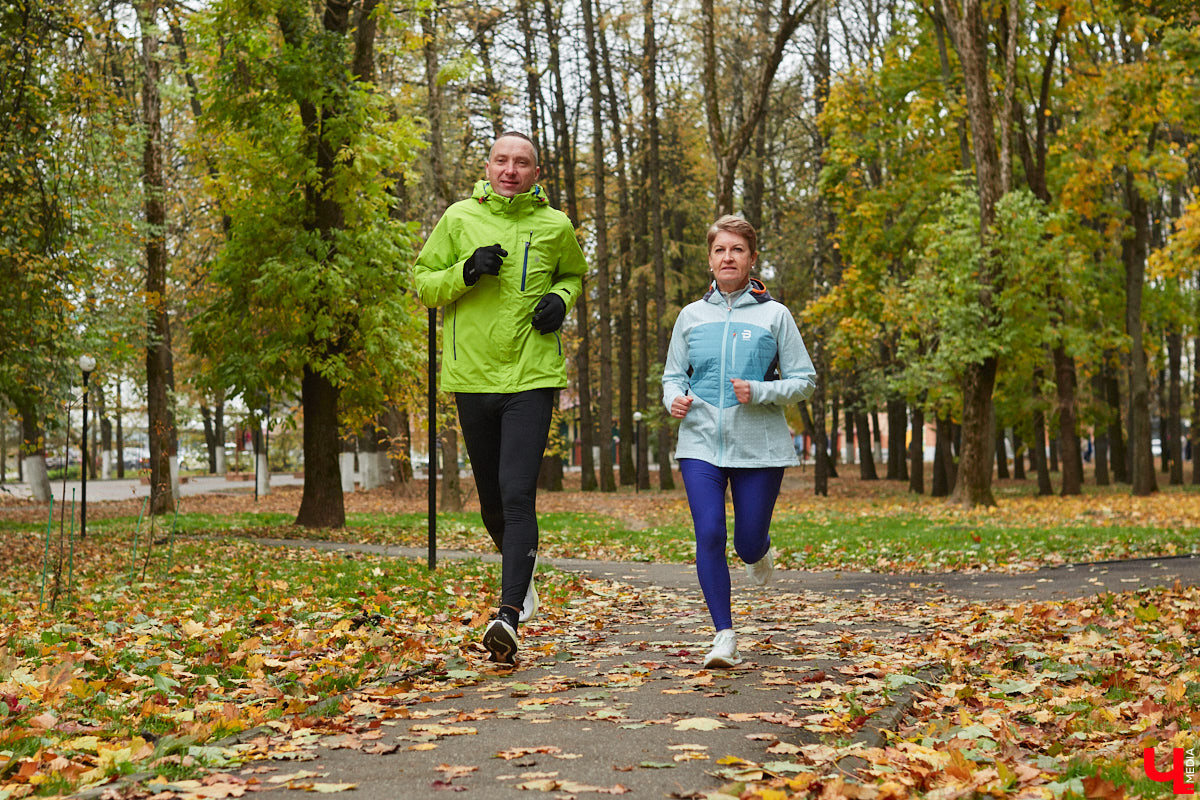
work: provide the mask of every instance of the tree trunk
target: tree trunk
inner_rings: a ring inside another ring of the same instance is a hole
[[[992,393],[995,381],[997,362],[996,357],[987,357],[980,363],[966,366],[963,384],[963,420],[961,428],[962,446],[955,489],[951,499],[965,508],[996,505],[991,489],[992,468],[991,457],[992,434],[990,421],[992,417]]]
[[[878,480],[872,444],[868,413],[864,410],[856,411],[854,416],[857,432],[859,460],[860,464],[860,478],[865,481]]]
[[[537,147],[541,149],[542,135],[538,105],[541,93],[540,84],[541,71],[537,61],[537,46],[530,5],[531,0],[518,0],[517,7],[519,26],[523,34],[524,40],[523,64],[526,77],[526,94],[525,98],[530,136]]]
[[[911,408],[911,423],[912,435],[909,448],[909,459],[910,463],[909,476],[909,492],[919,495],[924,494],[924,474],[925,470],[924,451],[925,416],[921,403],[916,403]]]
[[[446,426],[438,432],[442,462],[441,479],[440,507],[442,511],[463,511],[464,501],[458,466],[458,430],[452,426]],[[431,455],[432,463],[437,464],[437,452]]]
[[[103,479],[109,479],[112,475],[112,457],[113,427],[111,418],[107,414],[102,416],[100,425],[101,431],[101,439],[102,467],[101,474]]]
[[[1100,416],[1094,427],[1094,451],[1093,455],[1094,473],[1094,479],[1097,486],[1107,486],[1111,484],[1109,465],[1109,439],[1108,428]],[[1106,382],[1103,367],[1095,371],[1092,380],[1092,393],[1099,403],[1105,398]]]
[[[206,402],[201,401],[200,406],[207,457],[209,474],[217,474],[217,449],[218,443],[212,411]]]
[[[839,425],[842,418],[840,407],[840,394],[834,393],[830,408],[830,425],[831,429],[829,458],[830,464],[830,477],[837,477],[836,467],[840,460],[840,456]],[[820,349],[818,343],[814,343],[814,349]]]
[[[1182,402],[1182,384],[1181,367],[1183,342],[1182,334],[1178,329],[1167,334],[1168,359],[1167,435],[1162,440],[1163,453],[1170,453],[1170,468],[1169,485],[1183,485],[1182,428],[1181,406]]]
[[[1004,429],[998,427],[995,437],[994,447],[996,458],[996,475],[997,479],[1008,479],[1010,476],[1008,466],[1008,456]]]
[[[24,478],[31,488],[32,497],[36,502],[43,503],[49,502],[52,496],[52,491],[48,475],[45,456],[45,435],[34,403],[20,398],[14,398],[21,421],[21,442],[19,450]]]
[[[951,451],[951,422],[948,414],[940,411],[935,418],[935,450],[931,491],[931,497],[949,497],[953,489],[956,478],[956,470]]]
[[[908,421],[907,407],[903,398],[891,397],[887,400],[887,411],[889,443],[887,461],[887,480],[908,480],[906,455],[908,455],[907,449],[904,445],[906,437]],[[914,428],[913,439],[918,438],[917,432]]]
[[[369,421],[363,427],[358,437],[359,447],[358,460],[362,491],[369,491],[378,487],[381,483],[381,475],[378,468],[379,438],[374,422]]]
[[[599,489],[605,492],[615,491],[611,431],[613,423],[612,329],[610,324],[611,312],[611,280],[609,270],[607,200],[605,151],[602,119],[601,68],[597,47],[596,27],[592,9],[592,0],[582,0],[589,69],[589,91],[591,102],[593,172],[593,219],[595,227],[595,258],[596,277],[593,284],[596,294],[600,384],[597,394],[597,409],[599,441]]]
[[[660,176],[660,134],[658,120],[657,89],[657,48],[653,0],[643,0],[643,16],[644,38],[642,79],[644,113],[648,140],[645,153],[648,184],[647,202],[649,209],[656,318],[655,337],[657,363],[665,364],[671,331],[660,321],[666,318],[666,271],[663,233],[662,196]],[[671,466],[672,432],[667,422],[668,416],[660,403],[654,403],[652,416],[657,422],[657,461],[659,465],[659,488],[663,490],[675,489]],[[647,398],[647,411],[650,406]]]
[[[1053,494],[1046,454],[1047,449],[1045,432],[1046,428],[1044,413],[1039,406],[1034,412],[1033,418],[1034,432],[1034,439],[1032,451],[1033,466],[1037,475],[1038,489],[1038,496],[1049,496]],[[1035,374],[1035,383],[1040,384],[1040,368]]]
[[[544,0],[542,5],[548,44],[548,63],[553,103],[550,112],[556,146],[554,150],[554,162],[561,165],[565,211],[573,226],[578,228],[579,220],[574,147],[568,123],[559,51],[559,21],[555,14],[555,5],[548,0]],[[593,393],[591,381],[590,315],[588,309],[588,281],[585,274],[582,290],[574,310],[574,316],[581,336],[576,359],[579,395],[581,454],[581,488],[591,490],[597,486],[592,449],[594,422],[591,404]],[[553,453],[544,457],[549,461],[543,465],[543,472],[550,470],[551,476],[543,487],[553,491],[562,491],[564,458],[561,453]]]
[[[393,404],[388,404],[383,417],[388,439],[387,454],[391,484],[394,491],[398,491],[413,481],[413,467],[411,457],[411,431],[408,411],[407,407],[399,407]]]
[[[1065,347],[1061,341],[1053,349],[1053,359],[1056,373],[1058,429],[1058,438],[1062,466],[1061,471],[1062,486],[1060,491],[1062,496],[1082,494],[1083,472],[1082,457],[1076,419],[1076,371],[1074,358],[1067,354]]]
[[[123,427],[123,412],[120,389],[121,382],[118,376],[115,387],[116,447],[117,473],[118,479],[123,479],[125,475],[124,442]]]
[[[1013,445],[1013,477],[1017,480],[1026,480],[1025,459],[1025,446],[1021,435],[1014,428],[1012,437]]]
[[[1123,239],[1123,258],[1125,266],[1126,310],[1126,331],[1130,339],[1130,442],[1132,451],[1131,489],[1134,496],[1146,496],[1158,491],[1151,447],[1152,430],[1150,422],[1148,365],[1143,341],[1142,318],[1142,297],[1145,278],[1146,256],[1149,237],[1149,220],[1146,202],[1135,185],[1133,176],[1127,173],[1125,177],[1125,197],[1132,223],[1133,235]]]
[[[305,477],[301,502],[295,524],[310,528],[343,527],[345,521],[344,504],[339,463],[340,439],[337,423],[338,390],[329,380],[306,365],[303,369],[301,395],[304,412],[303,441]]]
[[[827,497],[830,461],[828,449],[829,445],[825,431],[824,390],[822,381],[818,380],[815,390],[808,404],[801,404],[801,416],[806,429],[813,442],[815,454],[814,459],[814,495]]]
[[[145,246],[146,260],[146,297],[148,320],[148,333],[145,360],[146,369],[150,482],[149,512],[153,514],[170,513],[175,507],[172,474],[173,444],[176,439],[174,412],[171,401],[174,387],[173,363],[167,296],[166,207],[161,116],[159,43],[155,18],[158,10],[156,0],[148,0],[139,10],[143,64],[142,105],[144,134],[143,157],[144,213],[148,233]]]
[[[852,401],[850,397],[845,397],[845,408],[843,414],[843,422],[845,433],[845,439],[843,449],[844,461],[847,465],[855,463],[856,423],[855,413]]]
[[[617,379],[619,484],[634,485],[636,466],[632,448],[633,426],[633,306],[637,299],[631,296],[632,273],[635,261],[630,221],[635,218],[632,209],[631,194],[618,95],[616,91],[606,29],[601,28],[598,37],[604,71],[612,130],[612,147],[616,157],[616,173],[618,181],[619,227],[619,275],[617,333],[618,371]]]
[[[1128,463],[1126,443],[1123,430],[1120,385],[1117,371],[1114,365],[1118,363],[1116,352],[1106,351],[1103,357],[1100,373],[1103,377],[1104,397],[1107,403],[1107,441],[1110,455],[1109,462],[1114,480],[1120,483],[1129,483]]]
[[[642,410],[649,402],[647,387],[647,377],[649,369],[649,321],[647,292],[644,279],[639,278],[637,285],[637,294],[640,299],[638,303],[638,343],[639,365],[638,374],[635,379],[637,409]],[[640,426],[642,430],[635,436],[637,446],[635,456],[636,462],[640,467],[637,485],[639,489],[650,489],[648,447],[650,421],[654,415],[646,415],[642,412],[645,418]]]
[[[1192,394],[1192,413],[1188,436],[1190,456],[1192,461],[1192,485],[1200,485],[1200,441],[1200,337],[1195,337],[1193,341],[1192,375],[1193,379]]]
[[[476,38],[481,67],[484,77],[484,86],[487,98],[488,118],[492,124],[492,140],[500,138],[504,131],[504,115],[502,101],[505,94],[496,80],[492,57],[493,42],[492,29],[497,17],[489,13],[481,13],[476,23]]]

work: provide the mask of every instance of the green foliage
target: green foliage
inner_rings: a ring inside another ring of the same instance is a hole
[[[215,73],[205,97],[209,110],[204,126],[218,174],[214,187],[232,226],[209,276],[214,291],[194,330],[193,347],[213,365],[217,384],[245,396],[292,387],[306,365],[348,391],[342,401],[374,409],[399,386],[419,355],[425,324],[404,284],[415,245],[413,228],[389,218],[391,177],[418,143],[411,121],[391,118],[386,98],[349,73],[349,40],[323,31],[306,6],[283,2],[247,8],[238,3],[217,4],[203,20],[204,39]],[[286,37],[273,26],[282,19],[296,31]],[[334,223],[329,223],[322,205],[336,207]],[[322,174],[321,150],[333,155]]]
[[[964,184],[958,191],[943,198],[936,221],[922,227],[918,239],[924,251],[912,280],[907,284],[904,303],[910,304],[908,318],[918,322],[905,330],[900,353],[905,367],[896,380],[910,397],[923,387],[956,382],[966,365],[995,356],[1020,380],[1027,380],[1032,365],[1042,361],[1046,348],[1064,338],[1074,340],[1081,337],[1071,325],[1081,322],[1079,294],[1083,289],[1082,261],[1074,245],[1065,216],[1053,214],[1027,191],[1009,192],[997,205],[995,227],[988,239],[989,248],[986,252],[979,236],[979,208],[973,189]],[[993,288],[986,291],[979,275],[985,271],[1000,277]],[[1066,299],[1054,305],[1046,299],[1066,291]],[[1066,306],[1078,309],[1067,318],[1063,313]]]

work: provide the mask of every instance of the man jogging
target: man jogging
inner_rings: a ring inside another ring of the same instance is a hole
[[[441,388],[455,393],[459,420],[474,474],[483,523],[502,555],[502,587],[496,616],[487,625],[482,641],[495,661],[513,665],[518,648],[517,627],[536,613],[538,600],[533,581],[538,545],[536,510],[537,479],[547,439],[556,390],[568,386],[559,328],[581,292],[586,263],[568,216],[550,207],[544,190],[536,181],[540,173],[536,146],[526,135],[507,131],[493,143],[485,167],[486,180],[477,181],[471,198],[450,205],[423,247],[413,270],[420,301],[431,307],[443,307]]]

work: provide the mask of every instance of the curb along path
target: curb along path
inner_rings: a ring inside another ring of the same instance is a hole
[[[441,674],[426,673],[348,693],[334,720],[312,719],[249,742],[251,749],[273,759],[246,764],[262,783],[287,793],[354,788],[355,799],[427,798],[439,791],[469,791],[489,798],[580,797],[628,794],[639,797],[701,798],[738,779],[754,780],[766,772],[803,781],[795,755],[853,770],[853,747],[835,750],[826,743],[878,745],[926,682],[936,682],[940,665],[927,663],[921,639],[940,626],[953,625],[972,601],[1052,600],[1180,583],[1200,584],[1200,559],[1180,558],[1069,566],[1016,575],[981,574],[895,575],[777,571],[774,585],[751,590],[740,570],[734,570],[735,626],[745,664],[732,671],[706,671],[699,668],[713,632],[690,565],[592,562],[542,557],[542,564],[588,577],[588,593],[522,627],[518,668],[500,668],[467,643]],[[263,538],[259,544],[423,558],[422,549]],[[480,558],[475,554],[442,551],[439,558]]]

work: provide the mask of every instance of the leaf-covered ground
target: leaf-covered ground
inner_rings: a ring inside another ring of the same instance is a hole
[[[258,501],[239,495],[187,498],[181,517],[142,523],[135,552],[136,500],[89,505],[89,541],[71,543],[55,524],[47,541],[44,507],[8,502],[0,506],[4,559],[0,564],[0,799],[59,794],[137,771],[159,776],[155,785],[133,784],[125,793],[223,797],[272,785],[246,774],[229,784],[241,789],[209,790],[213,777],[253,769],[254,749],[213,746],[225,736],[263,726],[289,733],[344,714],[343,693],[389,676],[407,678],[408,705],[436,675],[437,686],[470,685],[483,657],[475,641],[491,606],[499,569],[476,561],[442,562],[433,574],[421,562],[303,549],[265,551],[240,536],[310,534],[288,527],[300,494],[279,490]],[[940,623],[923,641],[839,650],[865,681],[854,692],[827,686],[820,742],[780,748],[795,765],[791,770],[767,769],[753,762],[712,766],[734,797],[1110,797],[1169,794],[1169,788],[1142,778],[1141,748],[1156,745],[1164,768],[1169,746],[1193,747],[1200,722],[1200,589],[1181,587],[1151,594],[1113,594],[1067,603],[930,605],[908,612]],[[812,499],[800,487],[782,496],[774,533],[784,565],[885,571],[948,568],[1020,570],[1070,560],[1193,552],[1200,509],[1197,493],[1177,490],[1138,500],[1117,492],[1072,499],[1007,496],[996,509],[969,512],[887,491]],[[601,496],[570,493],[541,495],[547,552],[562,556],[688,561],[691,556],[683,493]],[[851,736],[908,681],[896,667],[916,654],[945,668],[883,749],[852,748],[864,765],[854,777],[837,768]],[[423,498],[405,499],[376,492],[348,496],[351,526],[331,537],[424,546]],[[613,606],[611,585],[547,570],[540,581],[547,623],[577,631],[603,612],[618,626],[627,610]],[[485,550],[476,516],[451,514],[438,528],[441,546]],[[805,616],[853,624],[860,610],[832,600],[805,598]],[[766,678],[750,670],[740,677],[749,684]],[[178,791],[157,792],[169,780]]]

